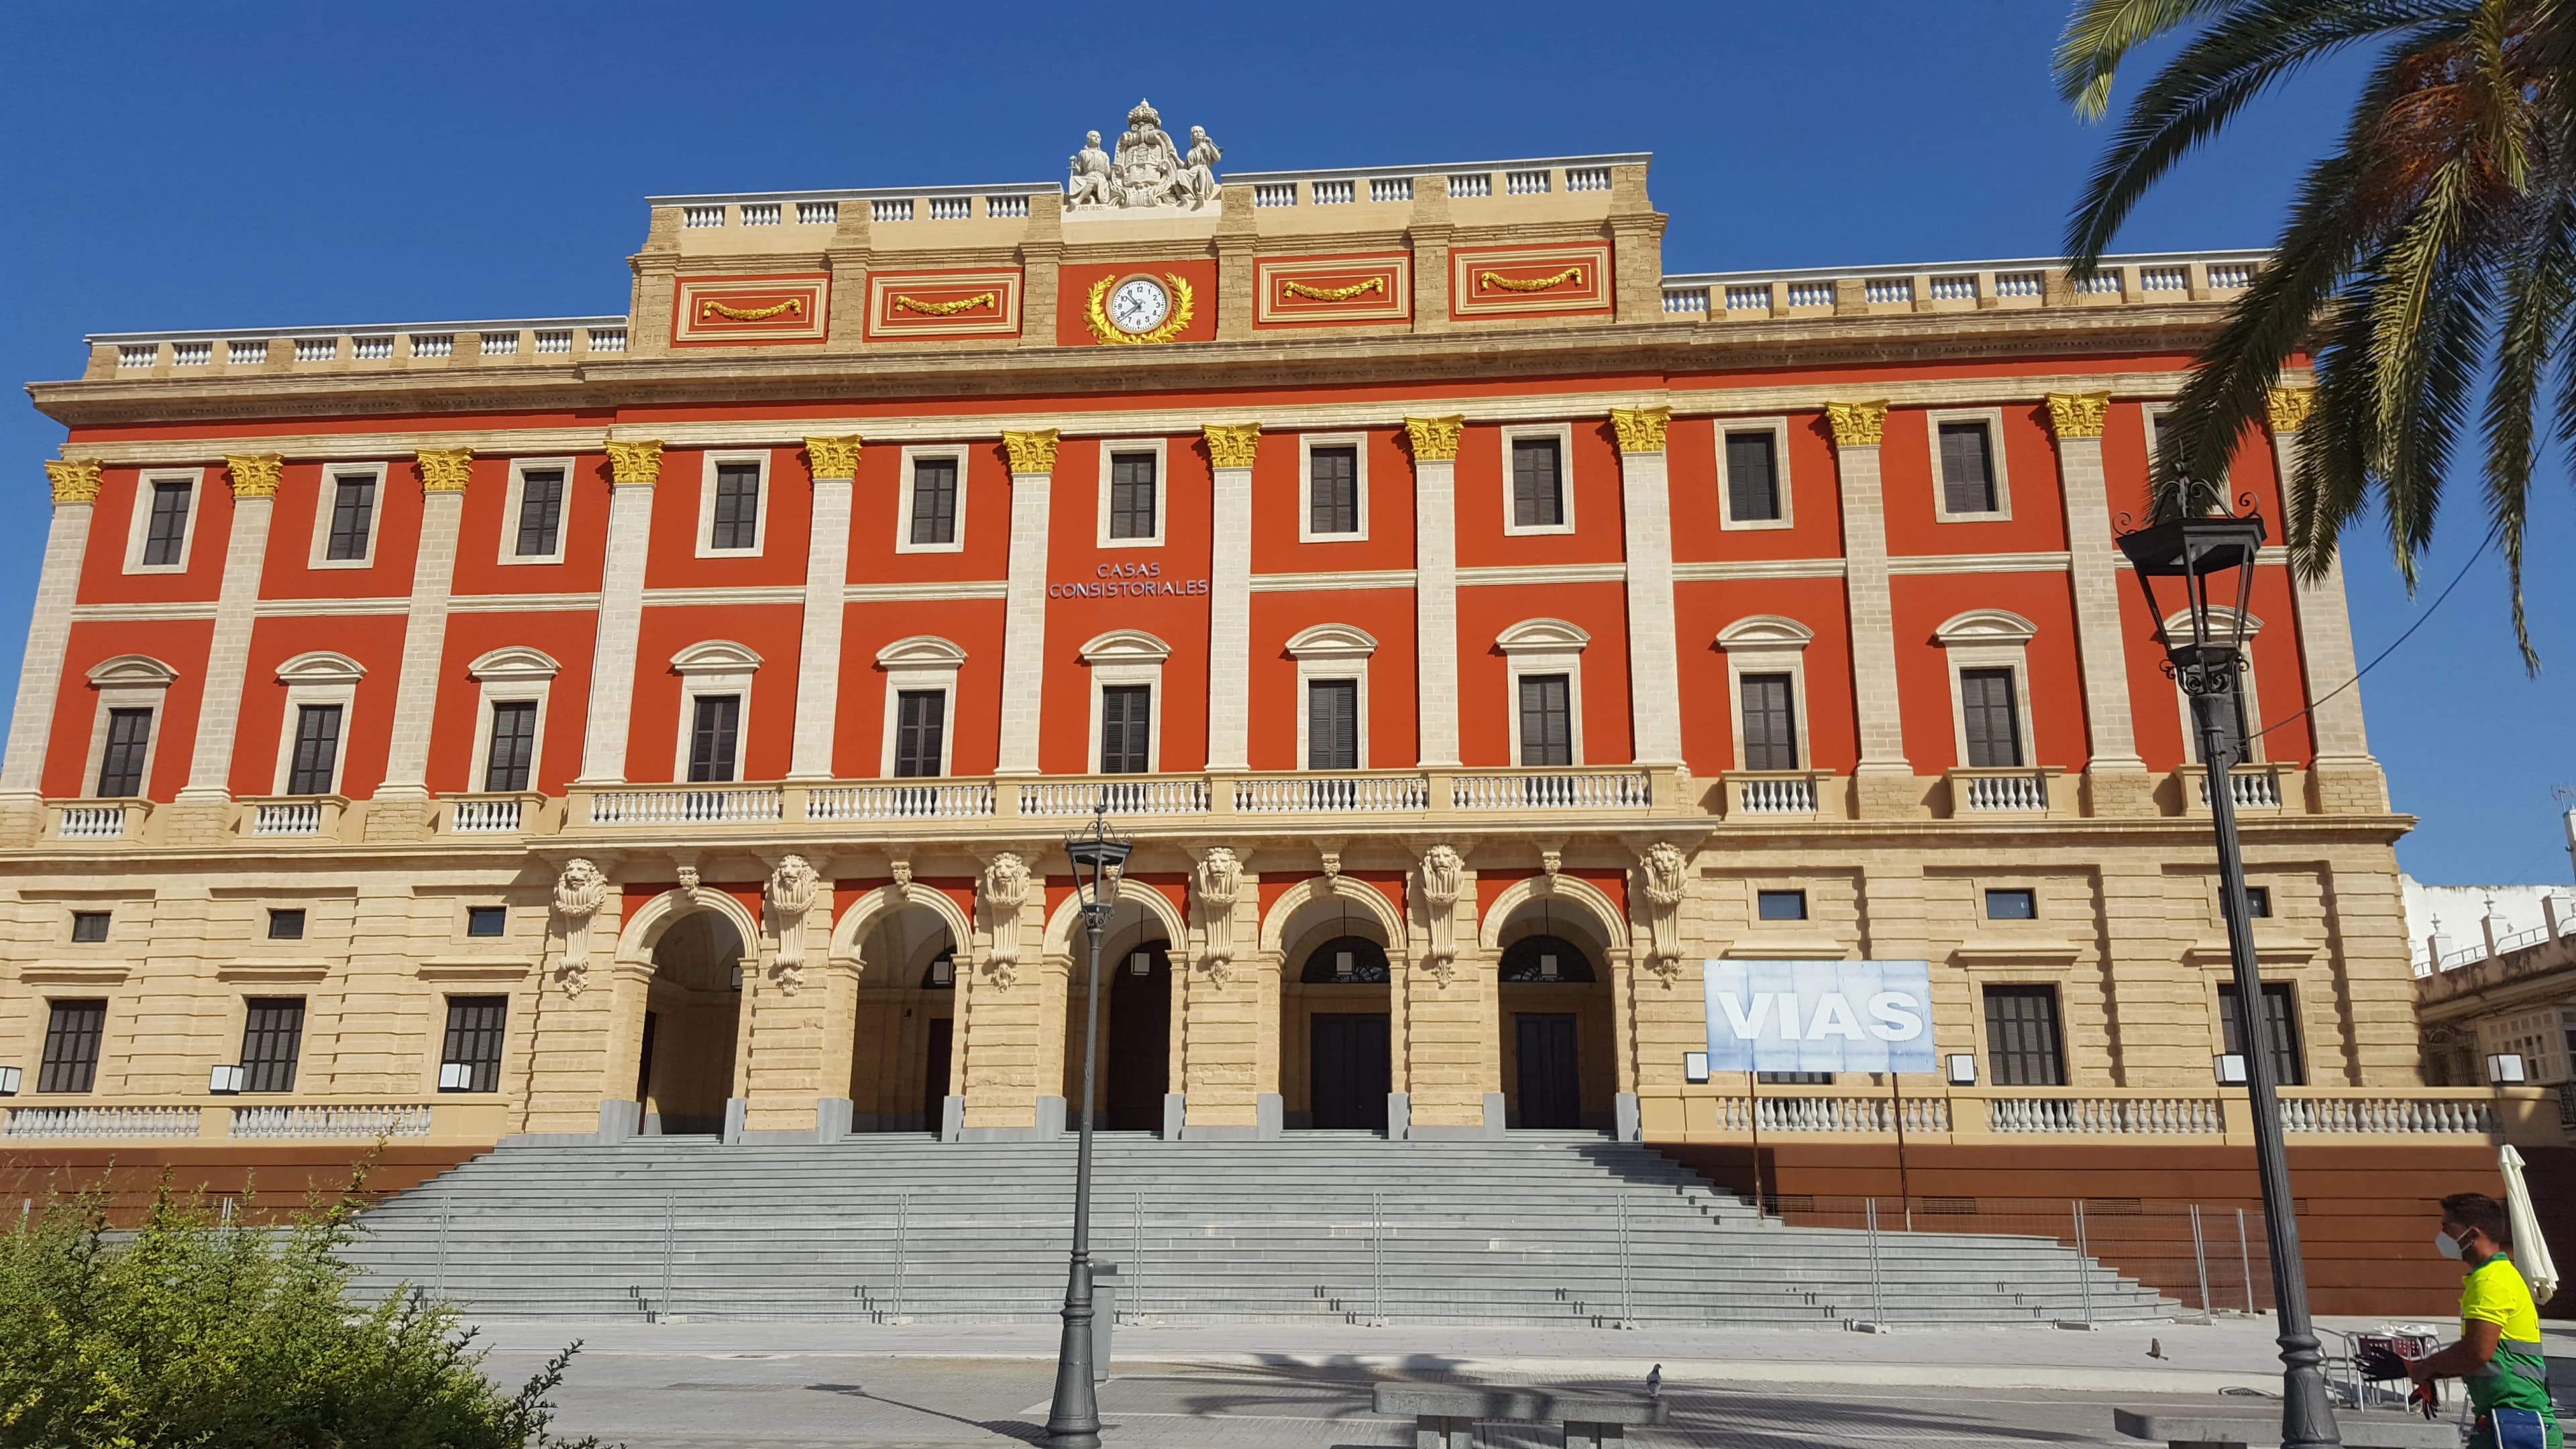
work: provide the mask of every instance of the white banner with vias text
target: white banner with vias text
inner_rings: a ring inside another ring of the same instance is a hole
[[[1709,1068],[1715,1072],[1929,1072],[1937,1068],[1927,961],[1709,960],[1704,962]]]

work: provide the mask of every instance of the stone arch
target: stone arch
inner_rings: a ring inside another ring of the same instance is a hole
[[[1630,946],[1625,919],[1615,902],[1596,886],[1570,875],[1560,874],[1545,897],[1561,917],[1590,927],[1591,942],[1602,949],[1606,963],[1624,954]],[[1544,875],[1515,881],[1500,893],[1478,927],[1480,944],[1489,954],[1501,951],[1503,929],[1515,912],[1542,899],[1538,886],[1548,883]]]
[[[1132,881],[1123,883],[1108,931],[1103,934],[1104,950],[1116,944],[1115,937],[1123,927],[1135,924],[1127,915],[1126,908],[1133,904],[1144,918],[1143,925],[1161,925],[1170,948],[1176,954],[1184,950],[1188,941],[1187,923],[1171,900],[1161,889]],[[1070,891],[1049,916],[1042,940],[1045,953],[1070,957],[1085,948],[1078,931],[1078,897]]]
[[[1364,918],[1377,926],[1391,957],[1401,957],[1407,936],[1402,915],[1384,893],[1372,885],[1342,877],[1313,876],[1296,883],[1280,895],[1262,921],[1257,948],[1264,953],[1284,953],[1297,943],[1287,938],[1288,927],[1302,909],[1327,903],[1350,903],[1353,918]]]
[[[735,934],[745,990],[751,986],[766,948],[758,916],[727,891],[675,889],[658,894],[626,917],[617,944],[621,1031],[630,1033],[618,1051],[621,1062],[634,1062],[637,1108],[645,1132],[680,1135],[735,1133],[746,1110],[747,1022],[742,990],[728,990],[716,958],[702,963],[709,973],[694,981],[676,966],[669,970],[656,957],[674,929],[706,917]]]
[[[966,913],[945,891],[916,886],[907,893],[899,893],[891,884],[868,892],[844,910],[835,924],[830,938],[829,959],[864,971],[858,944],[891,913],[909,907],[925,909],[938,916],[948,929],[953,944],[961,955],[971,950],[974,932]]]
[[[711,911],[726,918],[738,934],[747,958],[759,956],[764,938],[758,917],[728,892],[700,888],[694,892],[675,888],[657,895],[629,915],[620,931],[615,960],[650,968],[653,947],[679,918],[701,911]]]

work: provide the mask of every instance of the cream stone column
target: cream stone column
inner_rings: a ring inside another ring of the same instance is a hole
[[[790,780],[829,780],[832,776],[840,683],[841,647],[847,604],[848,564],[855,471],[863,442],[858,436],[804,439],[814,484],[800,645],[796,719],[789,775]]]
[[[1464,416],[1404,419],[1414,461],[1415,487],[1418,731],[1420,765],[1437,769],[1459,765],[1457,677],[1458,673],[1455,465]]]
[[[847,1132],[848,1073],[833,1082],[826,1071],[831,994],[825,975],[834,888],[803,855],[791,853],[777,857],[763,887],[764,932],[751,953],[759,957],[760,970],[746,973],[742,1002],[745,1047],[740,1074],[746,1141],[803,1141]],[[839,1104],[826,1122],[827,1101]]]
[[[1681,764],[1680,713],[1669,486],[1665,444],[1671,408],[1612,409],[1611,418],[1621,455],[1629,664],[1634,762],[1641,764]]]
[[[1048,556],[1051,485],[1060,439],[1058,429],[1003,433],[1012,476],[1011,527],[1008,561],[998,774],[1038,773],[1046,611],[1045,578]]]
[[[664,444],[656,441],[610,441],[605,444],[612,468],[612,490],[592,677],[584,726],[584,749],[580,783],[592,785],[624,782],[650,522]]]
[[[1207,770],[1248,770],[1249,648],[1253,464],[1260,432],[1260,423],[1210,424],[1203,429],[1213,468]]]
[[[1847,598],[1859,752],[1852,786],[1858,811],[1865,818],[1905,817],[1920,813],[1920,794],[1905,754],[1896,668],[1891,597],[1880,467],[1880,452],[1887,401],[1827,403],[1827,420],[1835,442],[1845,550]]]
[[[42,774],[67,651],[71,617],[100,484],[101,464],[96,460],[64,460],[45,464],[54,505],[5,753],[0,756],[0,844],[30,844],[43,829]],[[84,793],[93,786],[86,780],[77,788]]]
[[[261,572],[282,465],[279,455],[228,456],[225,461],[235,499],[187,782],[173,804],[167,838],[171,844],[210,844],[222,839],[228,822],[231,772]]]
[[[1256,959],[1258,878],[1247,872],[1234,849],[1215,845],[1199,849],[1191,878],[1193,960],[1174,964],[1181,973],[1173,1041],[1175,1068],[1171,1078],[1184,1099],[1185,1115],[1180,1134],[1187,1139],[1276,1137],[1284,1124],[1276,1089],[1263,1087],[1260,1069],[1264,1033],[1277,1031],[1276,994],[1265,977],[1273,969]]]
[[[2070,572],[2088,724],[2087,787],[2091,813],[2108,817],[2156,814],[2150,779],[2136,749],[2118,595],[2117,552],[2112,536],[2101,442],[2109,394],[2049,394],[2046,399],[2055,436],[2070,555]]]
[[[2295,597],[2307,700],[2312,701],[2311,723],[2317,748],[2310,775],[2313,807],[2321,812],[2384,813],[2389,809],[2384,775],[2368,748],[2359,686],[2355,684],[2358,668],[2338,552],[2320,577],[2295,584]],[[2316,401],[2313,387],[2271,389],[2267,400],[2275,463],[2285,496],[2297,465],[2298,443]]]
[[[424,493],[423,516],[405,628],[403,653],[385,775],[366,815],[365,835],[368,840],[409,840],[422,835],[431,799],[426,779],[464,496],[471,471],[471,450],[421,450],[416,456]],[[468,789],[480,788],[479,781],[469,778]]]
[[[1060,1067],[1060,1055],[1046,1050],[1049,1027],[1060,1039],[1062,1015],[1047,1011],[1049,992],[1045,969],[1030,959],[1044,950],[1044,889],[1020,853],[1000,850],[987,858],[979,882],[978,960],[974,969],[960,971],[954,1046],[959,1093],[942,1104],[942,1136],[949,1140],[1004,1140],[1059,1136],[1066,1118],[1061,1071],[1048,1072],[1051,1060]]]
[[[1477,887],[1458,850],[1441,843],[1422,853],[1410,885],[1419,948],[1405,963],[1393,990],[1405,998],[1399,1014],[1403,1037],[1392,1048],[1403,1062],[1404,1122],[1389,1122],[1411,1139],[1497,1137],[1505,1128],[1505,1097],[1501,1091],[1495,968],[1491,961],[1459,958],[1476,956]]]

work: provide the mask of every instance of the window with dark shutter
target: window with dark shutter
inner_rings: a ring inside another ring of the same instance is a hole
[[[915,545],[936,545],[954,543],[956,536],[958,462],[955,458],[921,458],[914,462],[909,541]]]
[[[2222,744],[2231,763],[2246,763],[2249,755],[2247,745],[2250,734],[2243,690],[2229,689],[2221,698],[2219,709],[2219,724]],[[2195,705],[2190,713],[2189,750],[2193,761],[2205,766],[2211,762],[2198,712]]]
[[[300,705],[286,791],[291,795],[327,795],[333,792],[342,722],[342,705]]]
[[[530,789],[537,710],[536,701],[511,701],[494,703],[484,788],[488,792],[522,792]]]
[[[36,1090],[41,1093],[85,1093],[92,1089],[101,1048],[106,1007],[105,1000],[73,1000],[51,1002]]]
[[[1792,675],[1784,673],[1740,675],[1744,737],[1745,769],[1759,771],[1793,771],[1800,767]]]
[[[139,798],[145,789],[143,775],[154,711],[148,708],[110,709],[108,731],[96,786],[96,795],[101,798]]]
[[[2300,1086],[2305,1084],[2304,1056],[2300,1045],[2293,986],[2288,983],[2263,983],[2262,992],[2264,1011],[2264,1044],[2271,1061],[2276,1086]],[[2219,986],[2219,1003],[2225,1052],[2240,1055],[2246,1051],[2238,992],[2231,983]]]
[[[760,497],[760,469],[756,463],[718,465],[710,548],[720,550],[748,550],[757,547]]]
[[[506,1024],[507,998],[503,996],[449,997],[442,1057],[442,1067],[464,1066],[466,1081],[462,1086],[446,1087],[443,1072],[441,1090],[484,1092],[497,1091]]]
[[[2023,763],[2014,675],[2010,668],[1962,669],[1959,680],[1961,705],[1970,768],[2019,768]]]
[[[1358,769],[1358,683],[1354,680],[1311,680],[1307,685],[1309,770],[1349,770]]]
[[[529,470],[522,475],[515,554],[519,557],[549,557],[559,552],[559,536],[564,500],[564,473],[560,470]]]
[[[1987,513],[1998,511],[1989,430],[1983,421],[1941,423],[1938,434],[1941,459],[1945,509],[1949,515]]]
[[[1519,681],[1519,709],[1521,725],[1521,764],[1527,766],[1572,765],[1570,694],[1570,678],[1564,674],[1523,675]]]
[[[1359,528],[1355,446],[1317,447],[1309,453],[1309,532],[1316,535],[1356,533]]]
[[[1775,435],[1767,430],[1728,433],[1725,438],[1729,517],[1736,522],[1775,521],[1781,517]]]
[[[165,480],[153,482],[142,564],[149,566],[177,565],[183,562],[187,528],[192,500],[192,484],[182,480]]]
[[[900,778],[930,778],[943,774],[944,730],[947,695],[945,690],[906,690],[898,693],[894,774]]]
[[[741,700],[739,695],[701,695],[695,699],[688,773],[690,782],[728,783],[736,778],[737,746]]]
[[[248,1001],[240,1062],[244,1092],[290,1092],[294,1089],[305,1008],[304,998],[253,998]]]
[[[1112,458],[1110,537],[1114,539],[1149,539],[1156,536],[1157,500],[1155,454],[1117,454]]]
[[[1150,734],[1151,686],[1107,686],[1102,689],[1101,708],[1102,715],[1100,772],[1106,774],[1146,773],[1151,769]]]
[[[336,479],[331,528],[326,550],[327,560],[362,560],[367,557],[376,495],[376,484],[373,476],[347,476]]]
[[[1989,1065],[1995,1086],[2058,1086],[2066,1084],[2057,996],[2054,986],[1987,986],[1983,993],[1987,1020]]]
[[[1525,528],[1562,526],[1564,518],[1561,460],[1558,440],[1551,438],[1519,438],[1512,445],[1513,510],[1515,526]]]

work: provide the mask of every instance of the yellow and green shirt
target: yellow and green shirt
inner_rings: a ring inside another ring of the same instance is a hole
[[[2464,1379],[2471,1401],[2480,1414],[2498,1407],[2538,1410],[2550,1426],[2549,1441],[2554,1446],[2560,1441],[2547,1385],[2547,1372],[2537,1308],[2526,1282],[2506,1254],[2499,1253],[2474,1268],[2464,1280],[2461,1302],[2462,1335],[2473,1321],[2492,1322],[2501,1328],[2497,1351],[2485,1367]]]

